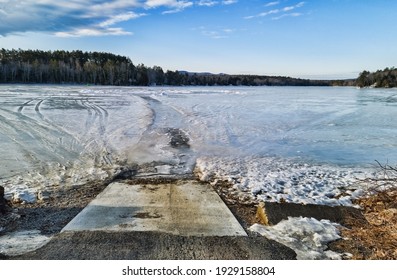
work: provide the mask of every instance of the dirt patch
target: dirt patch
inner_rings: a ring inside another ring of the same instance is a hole
[[[65,187],[57,189],[52,189],[48,199],[32,204],[24,204],[7,202],[7,212],[0,216],[0,228],[3,228],[0,235],[9,232],[31,230],[40,230],[43,235],[51,235],[57,233],[71,220],[94,198],[107,187],[107,182],[93,182],[85,185]]]
[[[157,213],[152,213],[144,212],[140,212],[142,213],[138,213],[133,216],[134,218],[147,219],[157,219],[162,217],[163,216]]]
[[[363,225],[367,223],[367,222],[362,214],[361,210],[352,207],[340,206],[333,206],[309,204],[303,205],[302,204],[290,203],[265,202],[259,204],[257,215],[264,218],[261,218],[267,221],[266,222],[262,221],[263,224],[270,225],[274,225],[283,220],[287,220],[290,217],[311,217],[319,220],[323,219],[346,226],[362,224]],[[261,215],[258,214],[264,213]]]
[[[226,181],[218,181],[212,186],[237,219],[246,231],[251,226],[260,221],[256,216],[257,207],[257,203],[253,202],[248,196],[234,194],[231,190],[232,184]],[[250,231],[247,232],[250,233]]]

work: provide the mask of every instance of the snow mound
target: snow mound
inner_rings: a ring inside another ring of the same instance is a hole
[[[255,224],[249,228],[251,231],[256,232],[269,239],[271,239],[281,243],[293,249],[297,254],[297,259],[302,260],[341,259],[341,255],[335,252],[327,250],[327,244],[330,242],[341,238],[338,230],[335,226],[339,225],[326,220],[319,221],[313,218],[305,218],[301,217],[297,218],[289,217],[288,220],[284,220],[273,226],[266,226]]]

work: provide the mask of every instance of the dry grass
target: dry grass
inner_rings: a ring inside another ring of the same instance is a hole
[[[361,223],[357,225],[352,224],[350,228],[343,228],[341,231],[342,239],[332,244],[331,248],[338,251],[352,253],[352,259],[365,260],[397,260],[397,189],[393,188],[388,190],[379,191],[369,196],[357,200],[356,203],[362,207],[364,215],[368,223],[364,225]]]
[[[344,224],[341,230],[342,239],[328,245],[331,250],[343,253],[348,253],[352,254],[352,259],[361,260],[397,260],[397,179],[391,178],[397,178],[396,173],[381,180],[373,180],[367,179],[362,182],[368,191],[368,195],[354,202],[361,206],[363,214],[366,220],[358,219],[348,219]],[[213,186],[215,189],[239,220],[244,224],[246,228],[259,221],[257,218],[257,203],[247,203],[243,197],[239,197],[234,194],[229,182],[219,182]]]
[[[347,251],[353,254],[353,259],[385,260],[388,259],[397,260],[397,168],[388,164],[382,164],[377,162],[379,169],[379,173],[377,178],[368,178],[362,181],[363,186],[367,188],[368,195],[355,201],[363,210],[364,215],[368,223],[364,225],[354,225],[349,229],[342,229],[342,236],[345,239],[340,242]]]

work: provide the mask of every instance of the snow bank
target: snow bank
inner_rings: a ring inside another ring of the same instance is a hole
[[[242,158],[226,157],[222,158],[206,157],[197,158],[196,167],[196,173],[202,181],[215,183],[219,180],[228,182],[238,191],[250,194],[254,201],[287,202],[309,204],[319,204],[333,206],[339,205],[348,206],[353,205],[351,200],[358,197],[363,194],[363,190],[358,188],[357,180],[371,175],[369,170],[365,172],[350,168],[345,168],[327,165],[311,165],[290,160],[272,157],[248,157]]]
[[[327,220],[323,220],[319,221],[313,218],[295,218],[289,217],[288,220],[281,221],[281,222],[274,226],[264,226],[256,224],[250,227],[250,230],[258,233],[265,237],[281,243],[293,249],[297,254],[297,259],[302,260],[336,259],[341,259],[341,255],[332,251],[327,250],[327,244],[332,241],[336,240],[340,238],[338,229],[336,228],[337,224],[332,223]]]

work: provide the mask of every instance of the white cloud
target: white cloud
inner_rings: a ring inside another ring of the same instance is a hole
[[[288,6],[277,9],[273,9],[265,12],[260,13],[256,15],[246,16],[245,19],[251,19],[261,17],[265,17],[271,15],[280,14],[279,16],[271,18],[274,20],[275,19],[277,20],[286,17],[297,17],[302,15],[302,13],[292,13],[290,12],[294,10],[303,7],[305,4],[305,2],[299,2],[299,3],[292,6]],[[278,5],[280,2],[276,1],[278,2],[270,2],[265,5],[267,7]]]
[[[222,1],[222,4],[225,5],[229,5],[234,4],[238,2],[237,0],[226,0]]]
[[[297,4],[292,6],[285,7],[281,10],[286,11],[290,11],[304,6],[305,2],[301,2]]]
[[[218,1],[206,0],[200,0],[197,4],[197,5],[202,6],[204,6],[211,7],[216,5],[220,3]]]
[[[287,17],[298,17],[304,15],[301,13],[285,13],[287,14],[283,14],[277,17],[273,17],[272,20],[277,20]]]
[[[130,20],[132,19],[136,19],[138,18],[146,15],[145,13],[141,13],[139,14],[132,12],[129,12],[125,13],[112,16],[110,18],[99,24],[100,27],[104,27],[111,26],[117,23]]]
[[[119,28],[77,28],[70,31],[58,32],[55,33],[55,36],[60,37],[89,37],[108,36],[132,35],[134,33],[125,31],[123,29]]]
[[[0,0],[0,36],[6,36],[11,34],[33,32],[43,32],[60,36],[96,36],[119,35],[128,35],[133,34],[127,30],[122,29],[119,24],[123,22],[131,21],[147,15],[144,10],[161,9],[162,14],[168,14],[180,12],[195,5],[210,7],[217,5],[230,5],[239,1],[235,0],[199,0],[195,1],[183,0],[54,0]]]
[[[265,7],[275,6],[276,5],[280,4],[280,2],[278,1],[273,1],[275,2],[270,2],[265,5]]]
[[[281,11],[278,9],[275,9],[271,10],[267,12],[260,13],[258,16],[260,17],[264,17],[268,15],[275,14],[279,13]]]
[[[286,11],[284,12],[289,11],[295,9],[295,7],[293,6],[288,6],[290,7],[285,7],[281,10],[284,11]]]
[[[222,28],[212,29],[210,30],[203,26],[193,30],[200,30],[198,31],[202,34],[201,35],[208,37],[212,39],[224,39],[229,38],[232,34],[236,32],[236,30],[235,29],[227,28]]]
[[[234,30],[232,29],[230,29],[226,28],[228,29],[224,29],[222,30],[226,33],[230,33],[229,34],[234,32]]]
[[[148,9],[163,7],[169,8],[170,9],[165,11],[161,14],[168,14],[177,13],[182,11],[189,7],[193,6],[193,2],[189,1],[185,1],[167,0],[149,0],[145,1],[145,7]]]
[[[144,6],[145,4],[145,7],[150,9],[151,8],[165,7],[170,8],[174,10],[182,10],[189,7],[193,5],[193,2],[189,1],[181,0],[183,1],[171,0],[146,0]]]
[[[119,35],[128,35],[132,33],[116,25],[122,22],[135,20],[147,14],[136,12],[143,9],[154,9],[158,8],[169,9],[166,13],[179,12],[193,5],[193,2],[184,0],[55,0],[0,0],[0,35],[5,36],[12,34],[30,32],[44,32],[61,36],[96,36]]]

